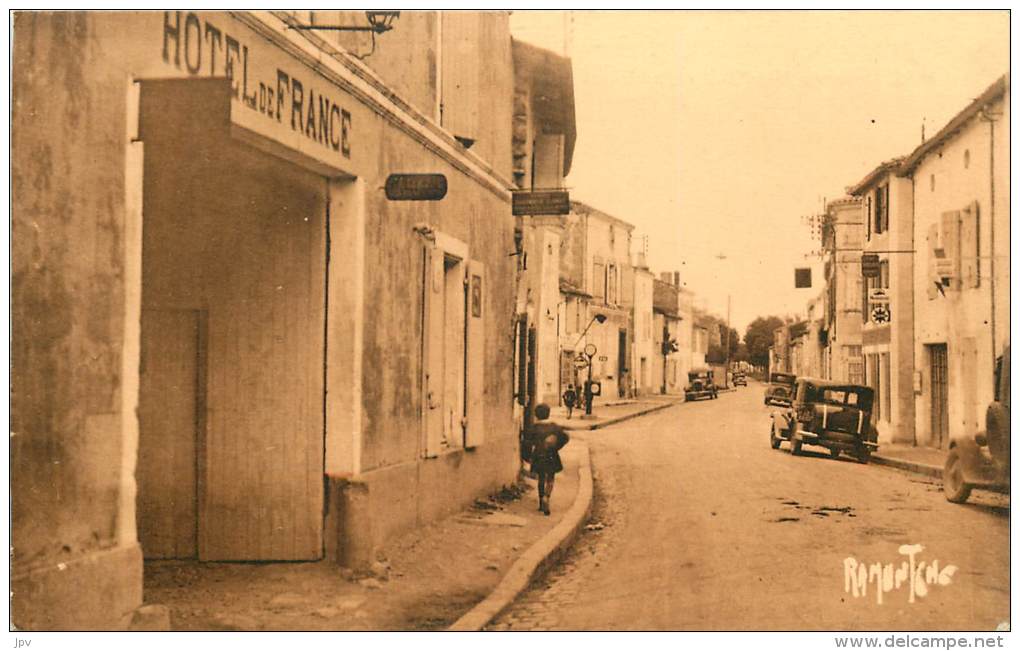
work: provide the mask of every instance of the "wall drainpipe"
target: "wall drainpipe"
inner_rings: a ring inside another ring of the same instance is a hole
[[[995,141],[995,122],[1000,116],[992,113],[986,106],[981,112],[981,118],[989,123],[990,131],[990,201],[989,214],[990,244],[989,267],[991,303],[990,307],[991,327],[992,365],[994,369],[997,356],[996,327],[996,268],[995,225],[995,157],[994,151]]]

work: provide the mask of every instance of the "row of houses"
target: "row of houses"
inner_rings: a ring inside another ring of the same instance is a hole
[[[14,16],[12,63],[11,556],[12,622],[20,629],[113,629],[129,626],[142,601],[147,561],[311,561],[325,559],[350,567],[367,566],[391,538],[444,516],[515,480],[520,467],[519,432],[537,401],[557,402],[566,384],[578,384],[577,351],[596,344],[593,372],[607,397],[679,391],[698,354],[689,294],[676,274],[656,279],[640,257],[631,264],[632,225],[577,201],[543,215],[515,209],[515,198],[564,187],[577,138],[571,60],[511,38],[508,12],[162,11],[154,12],[22,12]]]
[[[993,397],[994,363],[1009,344],[1010,311],[1009,292],[1009,185],[1010,91],[1008,75],[996,80],[933,136],[906,155],[883,162],[847,190],[847,196],[828,204],[821,226],[825,286],[807,305],[807,318],[775,331],[776,369],[865,384],[875,389],[875,417],[881,442],[946,448],[951,438],[970,435],[984,428],[984,410]]]
[[[518,370],[523,379],[518,396],[523,406],[530,401],[561,405],[563,393],[571,386],[580,394],[589,377],[600,386],[602,402],[654,394],[682,394],[690,368],[704,364],[709,339],[695,314],[692,291],[683,286],[679,272],[662,272],[658,277],[649,269],[643,249],[632,254],[634,225],[574,199],[566,216],[525,216],[522,220],[526,256],[521,259],[526,290],[522,297],[522,333],[529,333],[518,360]]]

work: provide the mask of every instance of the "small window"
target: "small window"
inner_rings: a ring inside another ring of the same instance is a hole
[[[930,177],[930,190],[933,192],[935,189],[935,176],[933,173]]]
[[[970,158],[970,153],[968,148],[964,153],[963,159],[964,163],[964,168],[967,169],[969,168]]]

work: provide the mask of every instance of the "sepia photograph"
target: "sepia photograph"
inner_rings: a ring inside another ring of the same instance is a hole
[[[678,648],[1010,648],[1011,624],[1010,476],[1011,9],[610,8],[419,7],[408,9],[9,9],[9,648],[153,648],[346,644],[349,632],[419,633],[394,642],[402,645],[636,644]],[[627,632],[628,637],[580,637],[585,632]]]

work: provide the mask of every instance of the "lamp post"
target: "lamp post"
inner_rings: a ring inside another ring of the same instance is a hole
[[[597,351],[597,347],[593,344],[587,344],[584,349],[584,353],[588,360],[587,379],[584,387],[585,409],[585,415],[590,416],[592,413],[592,363],[594,356]],[[606,314],[596,313],[582,332],[574,347],[575,349],[580,342],[586,335],[590,328],[596,321],[601,324],[607,320]]]

